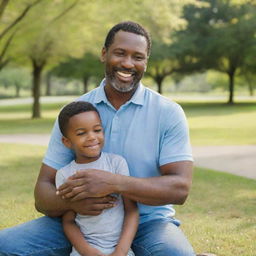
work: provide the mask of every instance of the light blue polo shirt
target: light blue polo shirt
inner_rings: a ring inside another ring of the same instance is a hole
[[[132,98],[117,110],[111,105],[106,96],[104,90],[105,82],[103,80],[100,86],[86,94],[83,95],[77,100],[88,101],[94,104],[97,108],[101,117],[105,135],[105,144],[103,151],[120,155],[124,157],[128,163],[130,175],[137,177],[149,177],[160,176],[159,166],[169,163],[186,160],[193,161],[186,118],[182,109],[178,104],[145,87],[141,83]],[[47,152],[44,158],[43,163],[58,170],[70,162],[74,159],[74,155],[72,151],[64,146],[61,141],[62,136],[56,120],[52,133]],[[150,206],[139,204],[140,218],[140,223],[150,220],[161,218],[173,217],[175,213],[172,205],[156,206]]]

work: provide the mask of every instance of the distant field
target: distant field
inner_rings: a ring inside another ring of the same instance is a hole
[[[242,102],[232,105],[228,105],[219,101],[210,101],[195,100],[189,100],[187,97],[186,101],[180,99],[180,103],[183,107],[187,116],[190,128],[191,140],[193,145],[231,145],[256,144],[256,102]],[[69,98],[65,101],[54,103],[42,103],[42,119],[31,120],[31,104],[7,105],[9,106],[0,105],[0,134],[29,133],[50,133],[52,126],[57,115],[62,106],[71,100]]]
[[[256,246],[255,240],[256,234],[256,200],[256,185],[255,181],[233,175],[196,168],[191,192],[187,202],[182,206],[176,206],[177,213],[176,216],[182,223],[181,227],[197,252],[210,252],[215,253],[219,256],[255,256]],[[0,151],[0,167],[1,171],[0,188],[0,193],[1,197],[0,204],[0,229],[12,226],[40,216],[42,216],[34,210],[33,189],[35,184],[42,158],[46,148],[42,146],[21,145],[7,144],[1,144]]]

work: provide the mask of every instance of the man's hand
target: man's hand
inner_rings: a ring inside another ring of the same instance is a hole
[[[69,199],[74,202],[80,200],[91,197],[103,197],[112,193],[114,193],[114,179],[116,175],[106,171],[91,169],[87,169],[89,170],[85,170],[77,171],[75,175],[70,176],[66,182],[58,188],[57,193],[59,195],[64,199]]]
[[[87,198],[79,201],[71,202],[70,201],[70,205],[73,211],[82,215],[86,215],[95,216],[101,214],[104,209],[106,209],[114,207],[115,205],[116,198],[115,197],[107,196],[106,197],[94,198]]]

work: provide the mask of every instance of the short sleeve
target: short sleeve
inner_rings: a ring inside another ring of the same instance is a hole
[[[174,111],[170,114],[167,112],[163,116],[165,117],[164,122],[164,128],[161,140],[160,151],[159,164],[160,166],[169,163],[173,162],[189,160],[189,161],[193,161],[192,152],[190,143],[189,132],[187,121],[184,112],[180,106],[176,103]]]
[[[62,167],[66,165],[74,159],[74,152],[65,146],[62,142],[62,134],[59,128],[59,126],[57,121],[56,119],[51,135],[50,142],[49,142],[47,150],[43,160],[43,163],[57,170],[61,169]]]
[[[65,181],[66,180],[61,170],[58,170],[56,174],[55,181],[56,188],[57,188],[62,185]]]
[[[113,163],[115,166],[115,173],[127,176],[130,176],[129,171],[128,165],[126,161],[122,156],[116,155],[112,155],[113,157]]]

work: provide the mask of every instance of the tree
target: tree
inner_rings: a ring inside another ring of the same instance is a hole
[[[95,77],[93,78],[98,78],[103,77],[103,69],[98,56],[95,55],[91,53],[85,53],[83,57],[84,58],[70,58],[66,61],[61,63],[51,71],[52,74],[60,77],[71,78],[79,79],[83,82],[84,90],[85,94],[88,90],[88,83],[90,78]]]
[[[20,97],[20,91],[22,88],[27,89],[31,87],[31,84],[30,75],[27,69],[18,67],[7,67],[9,68],[5,68],[0,74],[0,83],[5,86],[5,88],[11,87],[14,86],[15,88],[15,97]]]
[[[2,0],[0,3],[0,17],[1,23],[0,38],[1,51],[0,49],[0,70],[7,65],[7,63],[11,60],[6,56],[9,48],[17,32],[19,23],[23,20],[31,9],[42,1],[43,0],[38,0],[32,1],[28,4],[27,1],[19,1],[19,3],[14,3],[14,4],[9,0]],[[2,21],[4,18],[4,22]]]
[[[179,50],[179,55],[185,66],[192,71],[198,70],[213,69],[227,74],[229,79],[229,96],[228,103],[231,104],[233,103],[235,80],[235,76],[239,70],[245,63],[246,58],[250,55],[255,44],[256,20],[255,14],[256,8],[255,4],[249,2],[245,4],[238,4],[223,0],[219,1],[213,0],[204,0],[205,6],[200,7],[189,5],[184,8],[184,17],[188,24],[187,28],[181,31],[176,34],[176,45]]]

